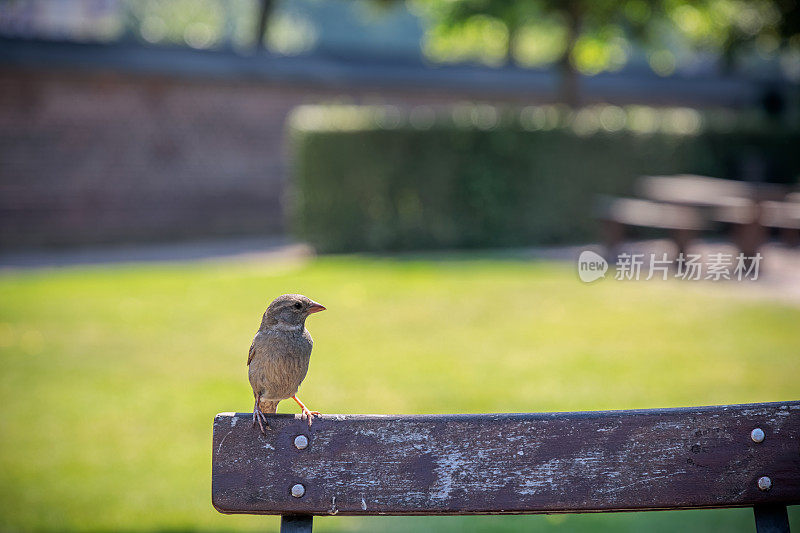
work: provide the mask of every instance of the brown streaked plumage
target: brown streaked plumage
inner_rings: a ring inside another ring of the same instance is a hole
[[[253,427],[257,422],[263,434],[265,424],[269,427],[264,414],[275,413],[279,402],[284,399],[293,398],[302,409],[302,417],[307,419],[310,427],[314,416],[321,414],[315,411],[309,411],[296,395],[297,391],[307,372],[313,344],[311,336],[305,326],[305,321],[309,315],[327,308],[302,295],[296,294],[286,294],[278,297],[270,303],[263,316],[261,324],[251,344],[247,363],[249,367],[249,379],[253,390],[255,401],[253,416]]]

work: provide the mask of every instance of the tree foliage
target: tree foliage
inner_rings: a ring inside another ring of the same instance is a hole
[[[729,67],[743,51],[752,51],[766,58],[787,53],[796,63],[800,54],[800,9],[796,0],[625,0],[406,0],[413,9],[431,22],[426,36],[425,51],[431,58],[441,61],[477,60],[489,64],[515,63],[522,66],[534,66],[560,63],[566,68],[588,75],[620,69],[637,53],[643,54],[653,70],[663,76],[672,73],[681,59],[698,50],[716,52]]]

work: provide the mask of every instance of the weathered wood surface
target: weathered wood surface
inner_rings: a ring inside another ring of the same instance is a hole
[[[317,418],[310,429],[299,417],[288,415],[268,416],[271,427],[263,437],[251,424],[251,414],[222,413],[214,419],[212,497],[216,509],[226,513],[284,514],[288,513],[365,515],[386,514],[469,514],[636,510],[745,506],[773,503],[800,504],[800,401],[767,404],[630,411],[537,414],[439,415],[406,416],[332,415]],[[773,483],[769,491],[758,490],[757,479],[767,475]],[[753,442],[750,431],[758,427],[766,434],[762,443]],[[294,438],[305,434],[310,444],[304,449],[295,448]],[[291,496],[291,487],[301,483],[306,491],[301,498]]]

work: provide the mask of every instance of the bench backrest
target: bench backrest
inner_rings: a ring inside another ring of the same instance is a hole
[[[220,512],[269,514],[434,515],[573,512],[727,507],[800,503],[800,402],[711,407],[578,413],[395,416],[362,415],[330,415],[317,418],[310,428],[298,416],[271,415],[266,437],[251,425],[251,414],[220,413],[214,420],[212,488],[213,504]]]

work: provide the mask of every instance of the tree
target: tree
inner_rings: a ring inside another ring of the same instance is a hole
[[[755,46],[762,52],[773,53],[791,48],[793,54],[800,54],[800,14],[796,0],[630,0],[624,1],[602,0],[406,0],[410,7],[430,22],[424,50],[431,58],[442,61],[477,60],[492,64],[509,63],[525,66],[556,64],[561,72],[561,98],[572,105],[579,104],[579,74],[591,75],[619,69],[627,63],[635,47],[646,52],[651,68],[659,74],[668,75],[674,71],[680,51],[710,50],[720,55],[729,69],[733,65],[738,54]]]

